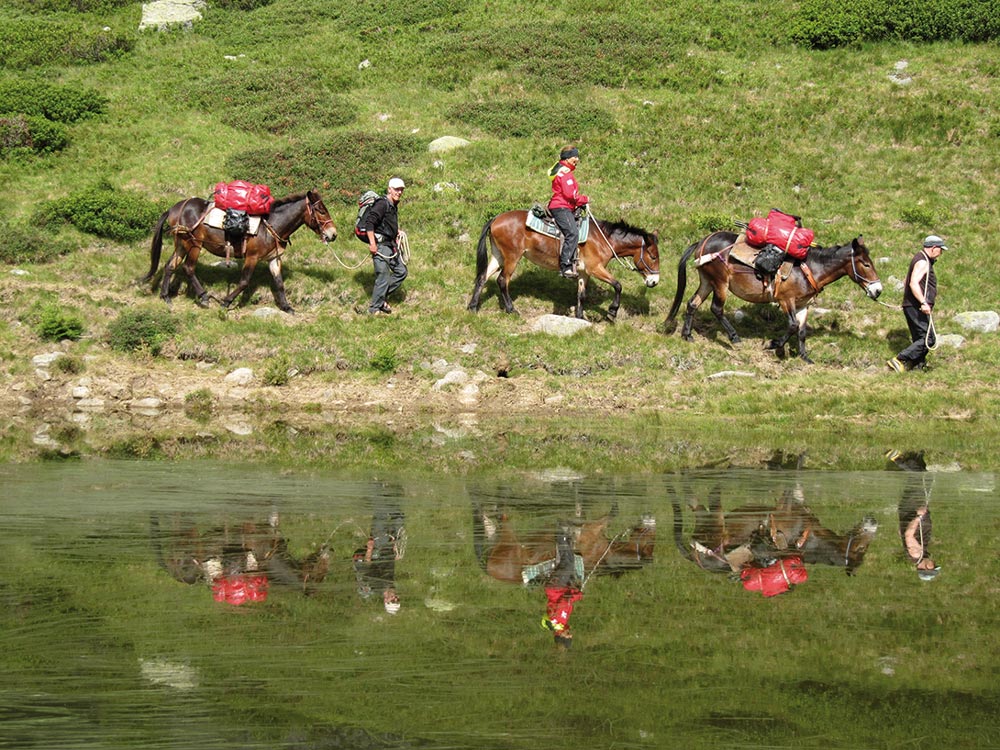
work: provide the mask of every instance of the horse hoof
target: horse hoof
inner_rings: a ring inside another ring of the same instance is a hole
[[[294,309],[290,306],[287,306],[279,308],[284,312],[288,314],[293,315],[295,314],[295,313]]]
[[[204,309],[208,309],[210,306],[210,297],[206,295],[202,297],[197,298],[196,303],[198,306]]]
[[[730,337],[730,342],[735,344],[737,343],[741,343],[741,339],[738,335],[734,335]]]
[[[693,335],[689,334],[682,334],[682,339],[687,342],[693,342]]]

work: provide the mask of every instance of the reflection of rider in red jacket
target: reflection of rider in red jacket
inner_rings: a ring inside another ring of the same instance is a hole
[[[589,203],[588,197],[579,192],[579,186],[574,176],[574,171],[579,161],[579,153],[576,147],[563,149],[560,155],[560,161],[550,169],[549,175],[552,181],[552,196],[548,205],[549,211],[563,235],[563,242],[560,254],[560,274],[567,278],[577,278],[578,274],[575,268],[575,257],[578,240],[577,224],[573,212]]]
[[[764,597],[775,596],[789,591],[792,585],[807,581],[808,575],[801,557],[793,556],[776,562],[769,566],[763,568],[755,567],[746,567],[739,573],[745,589],[751,591],[760,591]]]
[[[576,571],[575,554],[567,532],[564,528],[557,534],[556,545],[557,563],[545,588],[547,602],[546,615],[542,621],[543,627],[553,632],[556,643],[567,648],[572,644],[569,621],[575,604],[584,597]]]

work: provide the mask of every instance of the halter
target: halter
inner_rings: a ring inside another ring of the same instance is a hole
[[[852,543],[853,543],[854,535],[853,533],[848,536],[848,540],[845,552],[844,561],[845,567],[848,567],[850,563],[849,558],[850,551]]]
[[[867,292],[869,286],[873,283],[861,277],[857,269],[856,259],[853,247],[851,248],[851,269],[850,276],[853,281],[860,286]]]
[[[647,246],[645,234],[641,238],[640,248],[637,259],[633,254],[633,263],[634,267],[629,269],[637,272],[644,276],[653,274],[655,273],[648,262],[645,257]],[[601,227],[596,218],[590,210],[589,203],[587,209],[588,216],[591,218],[601,236],[605,241],[611,251],[613,257],[625,268],[629,268],[623,259],[617,253],[614,246]],[[640,261],[645,270],[645,274],[639,267]]]
[[[329,214],[326,219],[320,220],[315,209],[315,205],[321,203],[321,198],[314,202],[310,200],[308,193],[305,200],[306,201],[305,218],[307,225],[311,217],[318,226],[317,234],[324,234],[328,227],[333,228],[334,232],[337,231]]]

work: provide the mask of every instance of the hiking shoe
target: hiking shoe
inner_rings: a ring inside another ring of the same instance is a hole
[[[571,268],[567,269],[560,270],[560,276],[567,279],[578,279],[579,275],[575,269]]]
[[[906,369],[904,365],[898,358],[894,357],[886,361],[887,366],[892,370],[896,372],[902,372]]]
[[[388,314],[392,314],[392,309],[387,302],[383,302],[383,303],[379,309],[382,313]]]

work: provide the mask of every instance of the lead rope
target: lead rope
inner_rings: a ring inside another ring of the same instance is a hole
[[[925,345],[929,351],[935,351],[938,347],[937,338],[933,320],[932,312],[928,312],[928,325],[925,337]],[[924,294],[925,302],[927,298],[927,291],[929,287],[929,279],[932,269],[932,265],[929,258],[924,254],[928,264],[928,269],[925,275]],[[933,339],[933,346],[930,344]]]
[[[408,266],[411,254],[408,239],[406,232],[400,231],[398,238],[398,253],[404,264]],[[333,255],[337,262],[343,267],[348,270],[355,270],[366,264],[367,259],[363,259],[354,265],[347,265],[334,250]],[[392,259],[394,255],[387,255],[377,252],[375,254],[386,260]]]

